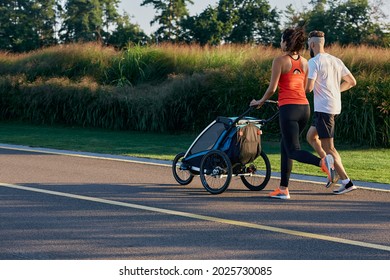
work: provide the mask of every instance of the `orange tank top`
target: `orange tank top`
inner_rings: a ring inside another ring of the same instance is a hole
[[[279,89],[278,98],[279,106],[290,104],[307,104],[309,103],[307,99],[304,87],[305,77],[305,73],[301,67],[301,59],[300,55],[295,61],[290,55],[290,59],[292,63],[292,66],[289,72],[281,74],[278,84]]]

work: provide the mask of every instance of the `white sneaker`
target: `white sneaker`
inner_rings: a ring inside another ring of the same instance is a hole
[[[353,185],[352,181],[350,181],[346,184],[342,184],[337,190],[333,190],[333,193],[336,194],[343,194],[357,189],[357,187]]]

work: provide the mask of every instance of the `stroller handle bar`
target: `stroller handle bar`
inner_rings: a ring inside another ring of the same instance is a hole
[[[233,122],[232,126],[236,125],[239,121],[240,120],[251,111],[257,107],[255,106],[249,106],[247,110],[237,117],[235,121]],[[278,110],[276,113],[269,118],[264,120],[261,120],[260,122],[262,125],[269,122],[273,120],[278,116],[279,112]],[[278,101],[270,100],[266,100],[265,103],[270,103],[278,105]]]

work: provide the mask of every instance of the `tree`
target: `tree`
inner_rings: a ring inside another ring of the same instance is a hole
[[[205,46],[206,44],[213,45],[217,45],[225,41],[225,40],[231,33],[237,15],[234,9],[234,4],[232,0],[220,0],[218,4],[214,7],[209,5],[205,10],[198,15],[181,20],[182,36],[183,41],[190,42],[195,42]]]
[[[379,22],[378,19],[384,17],[380,7],[381,0],[378,0],[375,5],[370,4],[368,0],[313,0],[310,3],[314,8],[297,14],[290,6],[286,11],[289,25],[295,25],[301,21],[306,22],[306,28],[308,31],[315,30],[321,30],[325,32],[327,44],[338,43],[342,45],[355,44],[366,44],[380,46],[388,46],[390,40],[389,35],[382,26],[383,21]]]
[[[118,25],[120,20],[120,16],[117,10],[118,10],[118,6],[120,2],[120,0],[100,0],[101,9],[103,18],[102,19],[102,26],[104,27],[102,31],[102,35],[103,39],[107,42],[110,36],[111,31],[110,30],[113,26]]]
[[[222,42],[241,43],[251,43],[270,44],[275,42],[275,38],[280,38],[279,21],[279,17],[275,9],[271,10],[267,0],[220,0],[215,8],[209,6],[200,14],[185,21],[182,26],[188,37],[203,45],[208,44],[216,45]]]
[[[102,6],[99,0],[67,0],[65,4],[65,10],[63,14],[63,22],[62,27],[60,31],[60,38],[65,42],[95,41],[102,41],[102,35],[103,17]]]
[[[143,45],[147,43],[150,39],[141,29],[139,25],[130,23],[130,16],[126,13],[117,19],[117,28],[112,33],[107,42],[109,44],[121,49],[127,47],[131,43]]]
[[[55,0],[2,0],[0,3],[0,48],[6,50],[17,52],[23,52],[33,50],[43,46],[53,45],[56,41],[55,36]]]
[[[156,32],[156,38],[160,41],[168,41],[175,42],[179,41],[182,33],[180,23],[183,19],[187,18],[189,14],[186,5],[188,3],[193,4],[193,0],[144,0],[141,4],[141,6],[152,4],[156,10],[157,10],[161,13],[154,18],[151,22],[151,26],[152,25],[157,22],[160,26]]]
[[[275,41],[275,37],[280,34],[278,26],[279,24],[279,17],[275,9],[272,10],[267,0],[233,0],[233,10],[231,13],[235,13],[233,27],[230,35],[226,39],[227,41],[235,43],[253,43],[270,44]]]
[[[223,39],[224,29],[224,23],[218,19],[218,9],[208,6],[205,10],[198,15],[194,16],[182,21],[181,25],[183,29],[182,40],[189,42],[195,42],[201,45],[219,45]]]
[[[5,0],[0,2],[0,45],[1,49],[6,50],[12,50],[14,46],[14,41],[17,37],[15,35],[18,23],[16,20],[17,14],[18,3],[12,0]]]
[[[340,18],[335,21],[335,28],[330,33],[341,45],[354,44],[369,44],[380,45],[385,35],[381,30],[381,28],[379,24],[373,22],[372,17],[372,8],[368,1],[369,0],[349,0],[344,3],[339,5],[333,9],[335,14]],[[341,34],[337,39],[336,33]],[[373,36],[375,33],[376,37]]]
[[[37,32],[39,39],[39,47],[53,45],[57,43],[57,40],[55,32],[55,27],[57,22],[56,19],[56,9],[59,1],[53,0],[40,0],[38,1],[33,1],[31,11],[31,15],[34,23],[32,28]]]

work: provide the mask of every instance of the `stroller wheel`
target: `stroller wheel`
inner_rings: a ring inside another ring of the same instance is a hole
[[[200,168],[200,178],[203,185],[206,190],[212,194],[219,194],[225,191],[229,185],[232,177],[232,167],[231,162],[228,156],[224,152],[217,150],[212,150],[202,157]]]
[[[173,175],[175,179],[178,183],[182,185],[186,185],[190,184],[193,179],[194,175],[192,175],[190,171],[182,168],[182,163],[181,161],[185,154],[186,153],[180,153],[175,156],[175,157],[172,164],[172,169]]]
[[[271,173],[271,167],[270,162],[266,154],[265,154],[263,150],[260,155],[256,161],[256,170],[253,172],[248,176],[240,176],[241,179],[244,185],[250,190],[255,191],[259,191],[265,188],[270,179]]]

